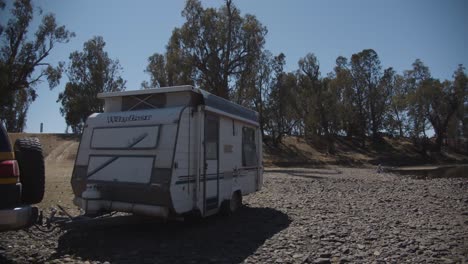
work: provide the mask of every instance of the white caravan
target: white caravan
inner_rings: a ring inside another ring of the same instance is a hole
[[[98,98],[105,100],[104,113],[95,113],[88,118],[83,132],[73,171],[71,182],[75,197],[73,202],[88,214],[96,214],[113,211],[161,217],[166,218],[171,215],[185,215],[191,213],[197,213],[204,217],[223,211],[230,214],[242,205],[242,196],[259,190],[262,186],[262,141],[258,118],[258,113],[189,85],[163,88],[98,94]]]

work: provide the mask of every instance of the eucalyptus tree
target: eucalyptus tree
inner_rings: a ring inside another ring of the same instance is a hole
[[[80,133],[88,116],[93,113],[103,111],[103,101],[97,98],[97,93],[121,91],[125,89],[125,82],[121,76],[122,67],[120,65],[118,60],[111,59],[106,51],[104,51],[105,43],[102,37],[96,36],[84,43],[83,47],[83,51],[75,51],[70,54],[68,66],[66,71],[69,81],[66,83],[64,91],[60,93],[57,101],[62,104],[60,111],[65,118],[67,125],[71,127],[74,133]]]
[[[270,122],[267,103],[275,84],[274,79],[275,79],[273,66],[274,62],[274,57],[269,50],[264,50],[260,56],[260,57],[249,61],[245,66],[249,69],[240,73],[236,81],[234,90],[231,94],[231,99],[237,103],[255,110],[259,113],[260,123],[260,128],[264,136],[265,134],[265,124]]]
[[[44,15],[40,12],[35,12],[32,4],[30,0],[15,0],[11,12],[11,16],[5,26],[0,24],[0,120],[4,120],[7,130],[14,132],[20,132],[24,129],[29,106],[37,97],[37,85],[47,79],[50,88],[57,86],[61,77],[63,69],[63,64],[53,65],[46,60],[49,55],[58,43],[67,43],[75,34],[67,30],[65,26],[57,24],[54,14],[49,13]],[[35,16],[42,17],[38,27],[34,34],[30,33],[32,22]],[[5,3],[1,1],[0,6],[3,10]]]
[[[449,123],[452,119],[457,117],[457,112],[464,108],[466,101],[467,81],[467,77],[464,72],[464,68],[460,65],[456,72],[454,74],[454,81],[449,81],[447,80],[442,82],[432,79],[426,82],[418,88],[422,90],[420,94],[424,95],[424,102],[428,104],[424,109],[426,109],[426,116],[434,130],[436,138],[436,151],[440,151],[443,141],[446,137]]]
[[[397,136],[402,137],[406,136],[409,131],[408,116],[407,114],[408,110],[408,102],[407,98],[405,78],[401,75],[397,74],[394,70],[390,68],[385,71],[383,81],[385,85],[388,95],[389,95],[388,110],[385,116],[385,127],[388,132],[392,134]]]
[[[260,59],[265,41],[266,29],[254,16],[249,14],[242,16],[239,9],[233,4],[231,0],[227,0],[224,5],[219,8],[204,8],[199,0],[188,0],[182,14],[186,21],[180,28],[175,28],[167,46],[166,53],[162,55],[156,54],[157,60],[150,59],[147,71],[151,77],[151,83],[146,83],[142,86],[159,86],[166,81],[168,85],[177,85],[183,82],[193,83],[219,96],[229,99],[236,91],[242,74],[250,70],[247,66],[256,60]]]
[[[333,71],[328,75],[329,81],[328,85],[335,91],[337,103],[335,115],[337,116],[336,127],[337,125],[337,131],[343,131],[348,138],[358,134],[359,121],[358,114],[358,108],[355,102],[356,97],[353,84],[353,79],[347,58],[340,56],[336,60],[336,65]]]
[[[317,58],[314,54],[310,53],[304,57],[299,59],[298,64],[297,78],[298,80],[298,98],[297,98],[300,114],[305,136],[320,135],[323,129],[322,122],[323,112],[326,111],[323,104],[323,86],[321,82],[320,69],[319,62]]]
[[[265,114],[267,117],[268,122],[264,124],[265,128],[272,137],[275,144],[279,144],[285,135],[290,135],[300,121],[297,115],[297,80],[296,75],[292,73],[288,73],[284,71],[285,61],[285,55],[282,53],[274,57],[272,65],[273,71],[273,80],[270,93],[265,107],[266,109]]]
[[[379,85],[382,77],[382,68],[380,60],[377,53],[371,49],[366,49],[356,54],[353,54],[351,58],[351,71],[353,78],[353,84],[355,92],[355,100],[358,109],[360,124],[359,126],[360,136],[365,136],[367,131],[371,132],[373,138],[377,139],[383,124],[383,115],[385,108],[386,93],[382,86]]]
[[[430,110],[426,108],[430,105],[426,102],[427,98],[424,93],[427,89],[422,89],[422,86],[427,85],[431,81],[432,77],[429,69],[420,59],[416,59],[412,65],[412,69],[404,71],[404,76],[406,80],[406,89],[408,104],[408,114],[411,124],[410,129],[411,135],[416,141],[420,138],[427,137],[426,132],[428,128],[428,122],[426,113]]]

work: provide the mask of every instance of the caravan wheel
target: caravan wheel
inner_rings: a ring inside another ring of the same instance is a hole
[[[221,211],[223,214],[224,215],[231,215],[236,211],[242,206],[242,196],[240,192],[241,191],[237,191],[233,193],[230,200],[227,200],[223,202],[222,206]]]

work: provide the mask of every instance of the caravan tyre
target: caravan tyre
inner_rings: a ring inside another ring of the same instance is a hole
[[[196,224],[200,222],[202,218],[201,214],[199,210],[194,210],[196,211],[193,211],[184,215],[184,222],[191,224]]]
[[[241,191],[237,191],[233,193],[230,200],[227,200],[222,203],[222,207],[221,210],[222,214],[227,216],[231,215],[239,209],[242,205],[242,196],[240,192]]]
[[[20,179],[22,186],[22,192],[21,199],[24,204],[33,204],[40,203],[42,200],[44,195],[45,179],[45,173],[43,153],[41,144],[37,138],[16,139],[14,146],[15,156],[18,162],[20,173]]]

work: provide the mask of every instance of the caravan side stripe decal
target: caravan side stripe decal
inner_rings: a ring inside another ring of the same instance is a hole
[[[181,175],[183,176],[178,176],[178,180],[174,183],[177,185],[182,184],[192,183],[196,181],[196,175]],[[254,171],[252,170],[257,170],[257,167],[254,168],[240,168],[238,169],[238,173],[233,173],[233,177],[244,177],[248,175],[248,174],[242,172]],[[217,180],[218,178],[217,173],[212,173],[214,174],[207,174],[207,181]],[[225,174],[221,173],[219,175],[219,179],[224,179],[224,175]],[[200,180],[203,181],[204,179],[204,175],[200,175]]]
[[[196,178],[196,175],[186,175],[182,176],[179,176],[178,179],[175,184],[177,185],[179,184],[183,184],[195,182]],[[218,178],[217,174],[208,174],[207,177],[207,181],[217,180]],[[224,179],[224,176],[221,172],[219,175],[219,179]],[[200,180],[204,180],[204,176],[200,176]]]

